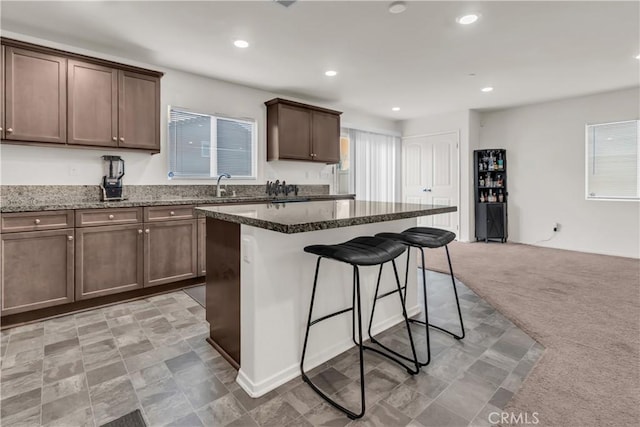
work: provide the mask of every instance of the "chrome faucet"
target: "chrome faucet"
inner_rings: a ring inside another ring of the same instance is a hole
[[[229,179],[231,178],[230,174],[226,173],[223,173],[218,176],[216,188],[216,197],[221,197],[222,192],[226,193],[226,183],[224,189],[221,189],[220,185],[220,181],[223,177]]]

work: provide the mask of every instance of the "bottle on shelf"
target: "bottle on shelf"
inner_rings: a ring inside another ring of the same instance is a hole
[[[504,196],[502,191],[500,188],[498,195],[498,202],[502,203],[504,200]]]
[[[480,202],[483,203],[485,202],[485,199],[484,192],[480,192]]]
[[[498,152],[498,157],[497,162],[498,170],[503,170],[504,168],[504,162],[502,154],[502,152]]]
[[[487,174],[485,178],[485,186],[488,187],[492,187],[493,183],[492,179],[490,175],[491,174]]]
[[[490,171],[494,169],[494,163],[493,152],[490,152],[488,163],[488,170]]]
[[[497,177],[497,187],[503,187],[503,179],[501,174],[498,174]]]
[[[484,177],[480,176],[479,181],[479,185],[480,187],[484,187],[485,186],[485,182]]]

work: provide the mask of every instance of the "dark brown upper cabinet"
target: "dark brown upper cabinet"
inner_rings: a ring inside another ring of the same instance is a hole
[[[67,65],[67,59],[62,57],[14,47],[7,46],[5,50],[5,127],[4,137],[6,140],[64,144],[66,140],[66,121],[67,103],[66,99]]]
[[[0,132],[3,142],[28,144],[55,143],[62,145],[78,147],[102,147],[144,150],[153,154],[160,152],[160,79],[163,73],[9,39],[2,38],[3,56],[3,100],[4,114],[0,114]]]
[[[266,102],[267,110],[267,160],[298,160],[313,161],[325,163],[339,163],[340,116],[341,112],[287,100],[277,98]]]
[[[5,48],[2,44],[0,47],[0,85],[1,83],[0,92],[0,139],[5,139],[5,134],[4,130],[5,126],[5,116],[4,112],[5,108],[5,89],[4,84],[5,80],[4,76],[5,70]]]
[[[73,144],[118,147],[118,70],[113,68],[69,59],[68,68],[68,128],[69,132],[68,143]]]
[[[142,74],[125,71],[119,71],[119,146],[126,148],[138,148],[160,151],[160,83],[158,78]]]

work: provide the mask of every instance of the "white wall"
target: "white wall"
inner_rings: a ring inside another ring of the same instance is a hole
[[[635,88],[519,107],[501,111],[485,113],[481,115],[481,148],[505,148],[507,152],[509,203],[509,237],[511,241],[557,248],[639,258],[640,254],[640,202],[608,201],[585,201],[585,124],[636,119],[640,117],[640,90]],[[551,228],[554,222],[561,223],[560,231],[554,234]]]
[[[402,137],[434,134],[452,131],[460,131],[460,169],[459,173],[460,181],[460,200],[458,204],[458,209],[460,213],[460,220],[458,237],[460,241],[469,241],[474,232],[473,220],[472,163],[472,152],[477,143],[476,135],[470,133],[471,126],[469,122],[473,122],[475,129],[477,120],[476,114],[467,110],[435,115],[402,121]]]
[[[14,33],[2,32],[3,36],[16,39],[165,72],[161,82],[161,154],[153,155],[131,151],[116,151],[85,149],[55,148],[1,144],[0,149],[1,163],[0,182],[5,185],[65,184],[70,185],[97,185],[103,173],[100,157],[105,154],[119,154],[125,159],[127,170],[125,185],[194,184],[212,184],[210,180],[167,180],[167,110],[169,105],[178,106],[205,113],[219,113],[229,116],[253,118],[257,120],[258,138],[258,179],[254,181],[234,181],[241,184],[262,184],[268,179],[279,179],[298,184],[333,184],[332,166],[307,162],[278,161],[266,163],[266,110],[264,102],[280,95],[265,91],[152,65],[140,63],[62,44]],[[366,128],[386,129],[397,132],[397,122],[352,111],[344,111],[341,121]],[[341,110],[338,105],[320,105],[326,107]],[[293,98],[301,102],[316,103]]]

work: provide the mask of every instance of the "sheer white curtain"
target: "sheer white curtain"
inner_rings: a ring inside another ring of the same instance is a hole
[[[400,201],[401,181],[400,171],[401,159],[401,141],[399,137],[369,132],[349,128],[348,133],[352,149],[353,169],[356,199],[361,200],[392,202]]]

